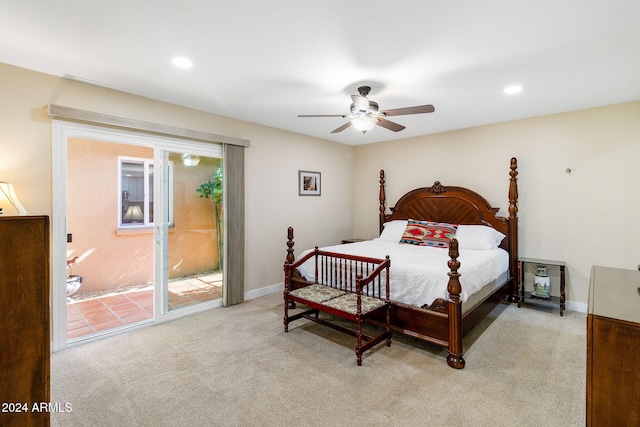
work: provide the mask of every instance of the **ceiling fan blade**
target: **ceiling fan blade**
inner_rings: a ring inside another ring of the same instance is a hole
[[[346,129],[351,126],[351,121],[349,121],[347,122],[341,126],[332,131],[331,133],[337,133],[342,131]]]
[[[343,115],[299,115],[296,117],[341,117],[343,118],[347,116]]]
[[[360,95],[351,95],[352,100],[355,107],[358,111],[368,112],[369,110],[369,102],[368,98],[365,97]]]
[[[390,130],[395,132],[402,131],[406,127],[401,125],[382,118],[379,118],[376,124]]]
[[[386,116],[392,116],[405,115],[427,113],[431,113],[435,111],[434,105],[423,105],[421,106],[407,107],[395,109],[380,111]]]

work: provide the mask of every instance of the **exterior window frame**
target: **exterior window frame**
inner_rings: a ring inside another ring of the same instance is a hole
[[[137,229],[153,227],[154,221],[150,221],[150,208],[155,202],[155,197],[152,197],[153,185],[154,162],[153,159],[124,156],[118,156],[118,208],[117,219],[118,229]],[[143,217],[141,222],[129,223],[123,222],[125,211],[125,202],[130,198],[130,189],[124,190],[123,179],[123,164],[137,164],[142,166],[143,195],[142,200],[136,200],[136,203],[142,203],[142,209]],[[168,162],[169,196],[169,210],[168,214],[169,222],[169,226],[173,225],[173,162]],[[124,194],[127,190],[127,195]]]

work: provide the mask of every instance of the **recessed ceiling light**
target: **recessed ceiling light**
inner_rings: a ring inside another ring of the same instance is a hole
[[[503,92],[506,94],[516,94],[522,91],[522,86],[518,85],[513,85],[505,88]]]
[[[193,66],[192,61],[186,58],[182,57],[174,57],[172,60],[173,65],[180,68],[190,68]]]

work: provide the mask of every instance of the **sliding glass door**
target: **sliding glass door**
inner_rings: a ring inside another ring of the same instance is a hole
[[[224,242],[223,229],[224,214],[223,199],[222,159],[210,152],[203,154],[199,151],[186,151],[163,147],[157,147],[155,164],[160,166],[161,173],[156,176],[156,187],[162,189],[155,201],[157,208],[155,213],[156,275],[160,283],[161,294],[156,298],[157,310],[165,314],[186,310],[196,305],[218,302],[222,299]]]
[[[54,187],[52,273],[54,283],[52,295],[53,329],[53,351],[61,350],[73,344],[106,336],[147,323],[164,321],[222,305],[224,277],[224,218],[222,168],[222,145],[117,130],[73,123],[54,123],[53,174]]]

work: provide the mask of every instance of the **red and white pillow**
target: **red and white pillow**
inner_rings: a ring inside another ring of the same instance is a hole
[[[456,236],[457,224],[442,223],[426,221],[409,220],[408,222],[400,241],[400,243],[412,244],[420,246],[428,246],[442,248],[448,248],[450,239]]]

